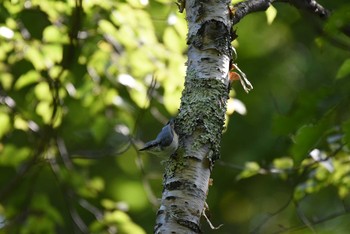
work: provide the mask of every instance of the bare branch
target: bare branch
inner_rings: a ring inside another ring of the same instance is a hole
[[[315,14],[321,18],[324,19],[328,18],[330,14],[329,10],[328,10],[314,0],[286,0],[282,2],[287,2],[292,5],[299,9],[304,10],[305,10],[308,12]]]
[[[246,1],[240,2],[234,5],[232,9],[231,8],[233,15],[232,19],[233,25],[237,24],[240,20],[250,13],[263,11],[267,10],[270,5],[275,2],[279,2],[288,3],[293,6],[300,10],[304,10],[313,14],[315,14],[319,17],[323,19],[327,19],[330,14],[329,10],[328,10],[314,0],[248,0]]]
[[[255,227],[250,233],[253,234],[261,233],[261,231],[262,227],[266,224],[275,216],[281,213],[282,212],[289,206],[293,199],[293,194],[292,192],[288,200],[279,208],[274,212],[270,213],[264,218],[263,219],[260,224]]]
[[[313,229],[313,224],[300,208],[299,203],[295,201],[294,200],[294,204],[296,208],[297,214],[300,219],[305,226],[306,227],[310,229],[312,233],[316,233],[314,227]]]
[[[240,2],[234,5],[232,11],[233,15],[232,19],[233,25],[237,24],[239,21],[247,15],[254,12],[264,11],[268,9],[268,8],[274,0],[246,0],[248,1]]]

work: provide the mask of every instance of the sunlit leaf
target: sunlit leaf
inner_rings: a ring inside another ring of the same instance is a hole
[[[20,89],[28,85],[38,82],[40,78],[40,74],[36,71],[34,70],[30,70],[30,71],[24,74],[19,77],[15,84],[15,89]]]
[[[247,113],[247,110],[243,102],[242,102],[238,99],[230,98],[227,103],[227,114],[230,115],[235,111],[239,114],[244,115]]]
[[[105,184],[104,180],[100,177],[96,177],[91,179],[86,182],[85,186],[81,186],[79,189],[79,193],[83,196],[88,198],[92,198],[97,196],[100,192],[104,190],[105,186]]]
[[[2,73],[1,76],[0,83],[5,90],[7,90],[11,87],[14,80],[13,76],[11,74],[7,73]]]
[[[36,113],[42,117],[43,121],[43,122],[47,124],[51,122],[52,112],[52,110],[51,103],[50,103],[46,101],[40,101],[36,108]]]
[[[267,18],[267,22],[269,25],[273,23],[274,20],[277,15],[277,11],[276,8],[274,8],[271,4],[265,12]]]
[[[57,64],[62,60],[63,50],[62,46],[55,44],[57,45],[46,45],[42,47],[42,53],[44,54],[45,58],[45,62],[47,66],[47,67],[51,67],[55,64],[57,63]],[[53,77],[55,77],[54,75]]]
[[[94,222],[90,229],[94,232],[98,232],[99,233],[107,227],[115,226],[118,227],[118,231],[122,233],[127,233],[144,234],[146,233],[141,227],[133,223],[130,217],[124,212],[119,210],[114,210],[116,211],[109,211],[105,213],[103,218],[104,219],[99,222]]]
[[[330,174],[329,170],[326,169],[328,168],[323,167],[319,167],[316,172],[315,176],[315,180],[316,179],[319,181],[324,181],[328,179],[329,177],[329,172]]]
[[[278,158],[274,159],[273,164],[274,167],[278,169],[284,170],[287,169],[291,169],[293,167],[294,163],[293,164],[293,159],[292,159],[288,157],[280,157],[282,158]]]
[[[136,8],[138,8],[142,7],[147,6],[149,2],[147,1],[149,0],[127,0],[128,3],[132,6]]]
[[[130,205],[130,209],[135,210],[140,210],[147,206],[148,202],[147,197],[143,188],[140,183],[137,183],[130,180],[126,180],[122,181],[118,181],[120,182],[115,181],[108,189],[108,190],[116,200],[121,200],[126,202]]]
[[[117,206],[115,201],[108,199],[104,199],[101,201],[101,205],[107,209],[109,210],[113,210],[116,209]]]
[[[51,26],[46,27],[43,33],[43,40],[47,43],[68,43],[69,41],[68,35],[67,34],[62,32],[63,30],[54,25],[49,25]]]
[[[177,19],[174,25],[175,28],[177,33],[178,33],[181,38],[186,38],[186,37],[188,30],[187,23],[184,17],[182,17],[182,14],[178,12],[176,12]],[[185,43],[185,41],[182,42]]]
[[[6,113],[2,112],[0,112],[0,140],[7,132],[8,134],[8,132],[11,128],[10,116]]]
[[[102,19],[102,20],[99,21],[99,29],[100,29],[102,33],[107,33],[113,36],[114,37],[116,37],[118,33],[116,29],[111,22]]]
[[[49,85],[45,82],[41,82],[35,86],[34,91],[35,94],[38,99],[44,101],[48,101],[48,102],[52,101],[52,97]]]
[[[174,28],[170,27],[167,27],[163,35],[163,40],[165,44],[165,46],[170,50],[179,53],[181,53],[184,49],[185,44],[181,37],[180,38]]]
[[[31,153],[31,149],[26,147],[19,147],[15,145],[11,144],[6,144],[8,145],[5,145],[1,152],[0,163],[0,165],[7,166],[11,166],[16,167],[20,165],[24,160],[27,160]]]
[[[239,180],[246,178],[248,178],[256,175],[259,174],[260,170],[260,165],[256,162],[247,162],[246,161],[244,170],[238,175],[236,179]]]
[[[153,72],[155,68],[155,65],[151,58],[151,56],[149,52],[149,49],[145,47],[140,47],[133,53],[127,58],[130,60],[128,65],[134,67],[133,74],[136,77],[142,77],[150,73],[154,73]]]
[[[109,57],[108,53],[106,53],[102,51],[96,51],[90,58],[88,62],[88,66],[91,67],[90,69],[94,68],[93,69],[95,73],[96,71],[96,76],[104,74],[106,66],[106,63],[102,61],[105,61]]]
[[[28,130],[28,125],[27,121],[26,121],[18,115],[16,117],[15,115],[14,127],[21,130],[25,131]]]
[[[42,54],[39,50],[39,49],[33,46],[28,48],[27,47],[26,53],[25,55],[28,60],[33,64],[37,71],[38,69],[39,71],[45,69],[46,65],[45,64],[45,60]]]

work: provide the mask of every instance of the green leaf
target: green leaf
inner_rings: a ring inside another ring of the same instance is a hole
[[[93,233],[104,233],[103,230],[105,230],[108,226],[109,228],[115,226],[118,228],[118,233],[126,233],[141,234],[145,234],[146,232],[139,226],[134,223],[131,219],[128,214],[123,211],[119,210],[115,210],[113,211],[109,211],[105,212],[103,219],[101,221],[93,223],[90,228]]]
[[[124,201],[130,205],[131,209],[136,210],[141,210],[148,206],[148,202],[147,197],[145,193],[144,189],[140,183],[139,182],[135,182],[131,180],[124,180],[122,181],[118,180],[114,180],[112,185],[108,187],[109,191],[116,196],[115,200],[120,200]]]
[[[80,188],[78,190],[80,195],[81,195],[84,197],[92,198],[97,196],[100,192],[104,190],[105,186],[105,183],[103,178],[99,177],[95,177],[85,182],[85,186],[80,186]]]
[[[276,8],[274,8],[271,4],[265,12],[267,18],[267,22],[270,26],[272,24],[277,15],[277,11]]]
[[[31,46],[26,49],[26,53],[25,54],[26,58],[30,61],[37,71],[38,70],[44,70],[46,67],[45,60],[43,55],[37,47]]]
[[[20,89],[34,83],[38,82],[40,78],[40,74],[36,71],[35,70],[31,70],[26,73],[20,76],[16,82],[15,85],[15,89],[19,90]]]
[[[185,43],[183,40],[183,38],[179,37],[179,35],[175,30],[175,28],[171,27],[167,27],[165,30],[163,37],[163,42],[164,40],[165,45],[168,49],[177,53],[181,53],[184,49]]]
[[[38,39],[42,39],[43,32],[45,28],[51,24],[49,20],[48,19],[48,15],[44,12],[39,9],[30,8],[32,9],[27,9],[21,12],[20,17],[21,20],[24,25],[29,32],[31,37]]]
[[[35,86],[34,91],[35,95],[39,101],[44,101],[52,102],[52,97],[49,85],[45,82],[41,82]]]
[[[291,169],[293,167],[294,163],[293,164],[293,159],[292,159],[288,157],[280,157],[282,158],[278,158],[274,159],[273,164],[273,166],[277,169],[285,170],[286,169]]]
[[[42,46],[42,52],[44,55],[46,63],[50,64],[57,64],[62,60],[63,50],[62,46],[57,44],[51,44],[53,45],[48,45]],[[61,67],[59,67],[59,71],[61,71]]]
[[[14,80],[13,75],[9,73],[3,72],[1,75],[0,84],[4,89],[5,90],[9,90],[11,87]]]
[[[42,101],[37,105],[36,109],[36,113],[42,117],[44,123],[48,124],[49,122],[50,124],[52,114],[52,110],[51,103],[50,103],[46,101]]]
[[[27,147],[20,147],[16,145],[12,144],[8,144],[4,146],[4,148],[0,151],[1,155],[0,160],[0,165],[17,167],[18,166],[25,160],[29,157],[31,153],[31,149]]]
[[[46,27],[43,33],[43,40],[47,43],[68,43],[69,41],[68,35],[63,32],[64,31],[59,29],[62,29],[55,25],[51,25],[47,27]]]
[[[316,148],[317,143],[320,141],[324,134],[328,126],[328,119],[329,118],[325,117],[318,123],[312,126],[311,124],[305,125],[298,129],[298,130],[294,137],[294,144],[291,148],[291,151],[295,161],[297,165],[299,165],[301,161],[307,157],[309,153],[312,149]]]
[[[103,199],[101,200],[101,204],[105,209],[109,210],[113,210],[117,208],[118,207],[118,203],[112,200],[108,199]]]
[[[10,118],[8,114],[3,112],[0,112],[0,139],[6,134],[10,131],[11,127],[11,125]]]
[[[350,73],[350,59],[346,59],[338,70],[336,77],[338,79],[344,78],[345,77],[349,75]]]
[[[298,184],[294,191],[294,199],[297,200],[301,200],[306,194],[315,192],[316,190],[316,184],[314,180],[310,179],[309,178],[306,182]]]
[[[251,177],[255,175],[259,174],[260,170],[260,167],[258,163],[256,162],[246,162],[245,165],[245,169],[238,175],[236,179],[238,180]]]
[[[28,129],[28,122],[21,117],[22,116],[16,115],[14,121],[14,128],[19,129],[25,131],[29,130]]]

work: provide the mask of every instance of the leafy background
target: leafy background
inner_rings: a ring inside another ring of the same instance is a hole
[[[161,187],[163,166],[158,158],[138,153],[137,148],[154,137],[169,117],[176,115],[184,82],[186,55],[186,23],[173,1],[157,0],[99,1],[95,0],[73,1],[12,0],[2,2],[0,8],[0,233],[152,233]],[[234,84],[227,117],[227,127],[222,140],[222,154],[213,171],[214,183],[207,198],[210,210],[207,214],[214,225],[225,224],[217,231],[212,231],[204,219],[202,227],[204,232],[229,233],[287,233],[347,233],[350,227],[349,218],[350,157],[349,152],[350,128],[349,101],[350,81],[349,38],[339,30],[350,22],[350,6],[347,0],[320,2],[333,12],[331,18],[325,23],[286,4],[277,4],[266,13],[257,13],[247,16],[236,26],[238,38],[234,43],[237,49],[239,66],[248,76],[255,88],[248,96],[238,84]],[[310,152],[323,159],[316,160],[309,156]]]

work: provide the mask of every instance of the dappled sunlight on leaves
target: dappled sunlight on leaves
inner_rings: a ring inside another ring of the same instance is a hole
[[[152,1],[148,0],[108,1],[88,0],[66,1],[18,0],[2,2],[0,9],[0,233],[127,233],[140,234],[152,232],[155,218],[154,207],[161,192],[163,165],[159,159],[137,152],[144,141],[155,136],[171,116],[177,116],[186,69],[187,27],[184,14],[180,14],[173,1],[165,0]],[[252,230],[271,233],[302,224],[301,230],[305,231],[306,217],[314,227],[325,218],[349,213],[350,170],[349,53],[335,46],[334,41],[348,42],[348,37],[339,30],[339,25],[345,26],[348,21],[348,7],[343,0],[324,27],[315,22],[308,21],[293,8],[277,5],[265,14],[250,15],[234,28],[239,36],[235,43],[240,63],[254,84],[254,91],[247,96],[238,89],[228,103],[227,126],[222,143],[222,159],[213,170],[214,183],[209,191],[211,219],[224,224],[219,233],[247,233]],[[333,223],[318,227],[320,232],[336,227],[343,231],[347,224],[343,219],[334,219]],[[338,213],[332,213],[334,203],[343,203]],[[309,156],[314,149],[319,150],[320,158]],[[319,212],[311,202],[313,198],[321,208]],[[209,232],[204,224],[203,232]]]

